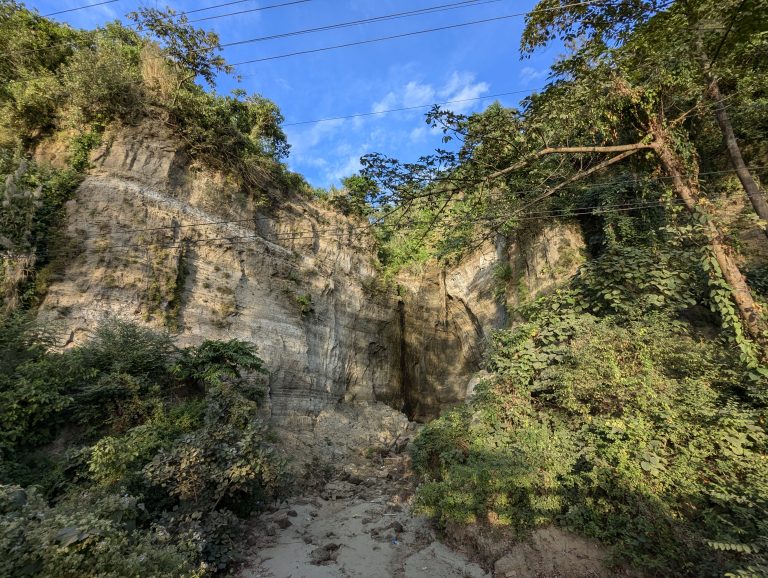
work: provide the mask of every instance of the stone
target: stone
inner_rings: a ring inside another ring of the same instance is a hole
[[[314,427],[324,411],[337,407],[340,400],[349,404],[383,402],[422,422],[465,400],[468,384],[479,368],[483,343],[491,330],[506,324],[506,308],[520,300],[516,287],[525,287],[528,299],[548,290],[575,272],[584,243],[576,226],[551,226],[524,243],[487,243],[447,270],[431,262],[418,272],[402,273],[396,281],[402,293],[378,285],[375,238],[356,221],[297,193],[265,189],[277,200],[267,212],[255,202],[256,190],[245,194],[225,176],[196,165],[173,135],[152,122],[110,130],[91,160],[94,165],[67,206],[66,234],[83,250],[50,285],[38,314],[41,322],[60,328],[61,347],[82,343],[100,322],[109,316],[178,330],[178,345],[196,345],[207,339],[239,339],[255,344],[269,374],[264,383],[264,415],[283,427],[301,430]],[[408,442],[392,437],[390,451],[403,453]],[[498,267],[510,270],[507,286],[499,288]],[[171,315],[170,301],[179,297],[178,313]],[[183,287],[174,289],[183,265]],[[150,281],[161,289],[149,298]],[[402,431],[413,428],[403,419]]]
[[[335,562],[338,555],[339,545],[334,543],[330,543],[315,549],[310,554],[310,559],[312,564],[319,565]]]
[[[282,529],[285,529],[293,525],[286,515],[282,515],[275,518],[274,522],[276,526]]]
[[[404,529],[403,525],[398,521],[394,521],[387,526],[386,525],[386,529],[391,529],[397,534],[401,533],[405,530]]]

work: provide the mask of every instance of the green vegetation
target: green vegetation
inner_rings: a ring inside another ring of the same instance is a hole
[[[522,538],[535,527],[557,523],[612,547],[615,557],[653,576],[768,576],[768,272],[763,243],[768,207],[758,181],[744,165],[765,166],[768,41],[766,0],[633,0],[584,4],[542,0],[528,18],[520,49],[524,56],[558,38],[568,51],[553,67],[550,85],[512,110],[497,103],[470,117],[434,108],[426,121],[443,132],[442,148],[412,164],[367,154],[362,173],[345,179],[343,190],[314,190],[280,163],[288,151],[278,108],[266,99],[238,91],[227,97],[212,92],[215,76],[231,70],[218,53],[218,39],[169,10],[143,9],[133,15],[138,32],[115,23],[84,32],[44,19],[12,0],[0,0],[0,175],[3,183],[0,218],[0,575],[202,576],[227,569],[234,559],[239,520],[275,496],[282,486],[280,461],[258,416],[260,360],[247,344],[234,340],[178,350],[167,335],[120,322],[105,323],[86,344],[62,352],[21,313],[33,310],[67,261],[82,251],[82,240],[63,229],[63,211],[109,127],[150,121],[172,131],[197,163],[225,174],[247,196],[291,185],[359,221],[376,222],[382,278],[365,284],[371,294],[399,272],[437,258],[448,262],[487,242],[529,240],[560,218],[581,224],[587,243],[585,261],[574,278],[537,300],[507,262],[497,264],[491,293],[501,302],[517,290],[521,305],[511,312],[512,326],[491,335],[485,363],[490,374],[471,402],[426,425],[413,446],[414,466],[421,477],[417,506],[442,522],[490,524]],[[187,271],[184,252],[154,255],[145,313],[161,312],[168,328],[177,329]],[[58,170],[32,161],[32,151],[48,139],[68,143],[67,160]],[[238,311],[233,287],[220,285],[215,326],[227,328]],[[290,292],[302,317],[313,312],[312,295]],[[747,216],[727,214],[734,194],[744,195]],[[119,276],[109,273],[103,282],[117,285]],[[564,255],[573,265],[582,255]]]
[[[616,559],[658,576],[768,576],[768,332],[765,315],[765,194],[749,171],[733,172],[741,164],[763,166],[767,132],[753,111],[765,105],[765,2],[691,0],[596,3],[589,6],[542,0],[528,17],[520,49],[524,56],[556,39],[565,41],[568,53],[553,66],[550,85],[512,110],[496,104],[469,117],[435,107],[426,121],[443,132],[443,148],[410,164],[376,154],[364,156],[362,174],[377,183],[373,204],[394,211],[393,229],[400,238],[414,240],[403,254],[449,257],[501,236],[512,242],[540,233],[558,217],[581,223],[587,243],[586,263],[561,288],[511,310],[512,326],[491,336],[485,365],[491,374],[470,403],[427,425],[416,441],[412,457],[422,481],[417,498],[420,509],[443,522],[498,525],[521,538],[537,526],[556,523],[612,546]],[[495,295],[500,298],[513,289],[506,262],[495,270]],[[735,218],[723,209],[736,195],[743,196],[754,218]]]
[[[423,480],[417,499],[422,510],[444,521],[483,522],[511,527],[521,537],[533,527],[555,522],[614,546],[617,558],[638,568],[665,575],[718,576],[727,571],[760,576],[767,568],[768,474],[765,395],[723,336],[712,339],[710,329],[698,328],[685,318],[703,314],[696,307],[707,285],[693,282],[686,272],[669,268],[680,256],[631,249],[613,252],[588,263],[574,283],[516,313],[525,321],[493,336],[486,363],[494,376],[480,387],[473,402],[430,423],[415,442],[414,463]]]
[[[59,270],[62,264],[79,254],[78,242],[68,237],[62,229],[65,202],[69,200],[80,182],[80,177],[75,169],[56,169],[25,160],[11,150],[0,148],[0,177],[4,182],[0,207],[0,249],[2,256],[0,263],[0,314],[7,314],[19,308],[27,308],[36,305],[45,293],[49,281]],[[35,284],[35,272],[41,273]]]
[[[299,311],[302,317],[309,315],[314,309],[311,294],[300,294],[295,296],[296,302],[299,308]]]
[[[131,15],[139,32],[114,23],[93,31],[78,31],[39,16],[11,0],[1,0],[0,5],[0,49],[9,56],[0,71],[0,130],[3,144],[18,143],[28,147],[55,130],[71,128],[84,135],[114,122],[133,123],[146,118],[158,119],[177,134],[189,148],[189,154],[211,167],[225,171],[246,185],[262,190],[269,181],[281,176],[284,169],[279,162],[288,152],[285,136],[279,126],[282,116],[275,105],[262,97],[237,91],[231,96],[221,96],[206,91],[194,82],[199,75],[213,88],[216,73],[232,71],[218,53],[218,37],[188,25],[187,18],[172,11],[143,8]]]
[[[86,344],[62,353],[50,352],[51,339],[21,317],[10,317],[0,327],[0,457],[0,572],[8,577],[35,574],[50,576],[103,575],[204,576],[225,568],[235,559],[239,520],[271,499],[281,487],[281,465],[269,440],[269,434],[258,418],[258,401],[263,392],[256,375],[264,370],[251,345],[234,340],[226,342],[207,341],[198,346],[178,350],[167,335],[115,320],[101,326]]]
[[[89,164],[91,151],[98,146],[107,127],[136,124],[148,120],[166,128],[185,145],[187,153],[200,164],[221,172],[241,188],[241,196],[265,200],[267,190],[280,190],[295,180],[281,162],[290,150],[280,125],[282,117],[276,105],[263,97],[236,91],[230,96],[221,96],[205,89],[194,82],[199,76],[213,89],[216,74],[232,71],[219,54],[217,35],[193,28],[184,15],[145,7],[132,14],[138,33],[116,22],[91,31],[78,30],[42,17],[13,0],[0,0],[0,51],[5,56],[0,67],[0,179],[3,183],[0,211],[0,307],[5,313],[36,306],[59,269],[56,260],[65,262],[77,254],[80,243],[67,237],[62,228],[64,203],[71,198]],[[156,279],[148,297],[147,316],[162,308],[168,328],[176,327],[183,279],[183,257],[171,279]],[[52,168],[30,160],[32,151],[45,141],[67,142],[66,168]]]

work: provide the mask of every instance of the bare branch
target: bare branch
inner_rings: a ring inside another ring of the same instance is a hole
[[[550,196],[570,184],[586,177],[595,172],[620,161],[632,155],[641,150],[651,148],[648,144],[629,149],[594,166],[584,171],[582,171],[570,177],[564,181],[546,191],[521,207],[514,212],[516,214]],[[612,147],[603,147],[607,149]]]
[[[565,154],[635,152],[641,150],[654,148],[651,144],[643,143],[636,143],[625,145],[597,146],[559,147],[546,148],[538,151],[530,155],[526,158],[511,166],[486,176],[486,180],[491,180],[520,169],[524,167],[532,161],[543,156],[554,154]],[[594,168],[595,170],[603,166],[602,162]],[[586,174],[593,172],[592,168]],[[564,183],[566,184],[571,181],[569,180]]]

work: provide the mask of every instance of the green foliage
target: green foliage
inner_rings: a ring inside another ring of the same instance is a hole
[[[311,294],[301,294],[296,296],[296,302],[299,308],[299,311],[302,316],[308,315],[314,310],[312,302],[312,298]]]
[[[93,130],[82,133],[75,137],[72,142],[70,148],[70,165],[75,172],[82,173],[86,171],[90,168],[90,152],[101,143],[101,134],[97,131]]]
[[[749,402],[750,373],[730,352],[723,339],[704,339],[676,315],[687,312],[693,298],[701,301],[703,280],[685,286],[676,266],[670,276],[658,272],[687,261],[680,256],[619,250],[587,264],[572,285],[520,310],[526,321],[511,330],[496,332],[491,341],[487,362],[495,377],[480,386],[470,406],[453,411],[426,426],[413,446],[414,465],[423,478],[417,501],[421,509],[446,521],[480,521],[509,526],[519,532],[548,523],[559,523],[614,546],[617,558],[649,572],[680,576],[717,576],[750,568],[755,576],[766,571],[768,447],[765,406]],[[689,272],[691,282],[701,277]]]
[[[162,10],[155,8],[143,7],[127,16],[137,24],[138,31],[148,31],[159,41],[164,52],[171,62],[191,80],[198,76],[202,76],[210,86],[215,86],[215,77],[218,72],[231,72],[231,67],[226,64],[223,58],[217,54],[219,50],[219,38],[214,32],[207,32],[190,25],[186,16],[169,8]]]
[[[17,486],[0,486],[0,551],[4,553],[0,565],[0,574],[11,577],[37,575],[55,577],[88,576],[156,576],[160,577],[203,576],[205,566],[190,561],[190,556],[180,547],[171,543],[162,528],[156,527],[145,531],[136,529],[137,519],[141,509],[136,497],[88,492],[80,492],[51,508],[35,490],[25,490]]]
[[[139,67],[139,54],[140,38],[136,36],[109,34],[113,30],[120,30],[120,26],[114,25],[96,33],[93,44],[76,51],[62,68],[59,77],[69,110],[65,112],[67,121],[75,126],[81,126],[96,123],[105,123],[116,118],[128,120],[136,119],[142,111],[142,97]]]
[[[329,203],[345,215],[352,215],[360,217],[365,217],[371,214],[373,211],[372,207],[368,204],[368,200],[374,198],[377,191],[375,182],[371,179],[358,174],[342,179],[343,190],[329,197]]]
[[[212,88],[217,74],[232,72],[220,53],[217,34],[192,27],[185,16],[153,8],[142,8],[131,15],[137,23],[138,33],[115,22],[93,31],[77,31],[34,14],[15,2],[1,0],[0,49],[9,59],[0,68],[0,147],[27,146],[59,128],[73,127],[87,134],[93,130],[100,131],[111,123],[134,123],[146,118],[152,118],[171,128],[187,146],[190,154],[210,167],[233,177],[254,194],[266,188],[269,183],[283,184],[284,168],[279,162],[288,154],[289,147],[280,125],[283,119],[276,105],[263,97],[236,91],[234,97],[224,97],[206,91],[194,82],[200,77]],[[87,158],[75,153],[72,164],[78,171],[87,169]]]
[[[240,340],[234,339],[226,342],[206,340],[199,347],[183,350],[174,368],[174,373],[183,380],[200,383],[210,386],[221,384],[224,379],[241,379],[243,370],[264,373],[262,362],[256,355],[252,345]]]
[[[265,500],[276,493],[279,474],[273,450],[266,442],[266,428],[252,421],[243,430],[232,424],[209,421],[206,426],[195,432],[182,437],[171,449],[157,453],[152,461],[146,465],[143,472],[149,482],[160,487],[171,497],[178,500],[182,508],[197,511],[210,511],[222,506],[247,514]]]
[[[31,447],[48,442],[61,424],[61,413],[72,404],[73,400],[67,389],[72,383],[62,356],[48,353],[48,348],[54,344],[49,335],[35,327],[28,317],[16,315],[3,320],[0,324],[0,385],[0,455],[4,459],[0,463],[0,480],[6,476],[8,468],[13,468],[7,460],[18,447]]]
[[[616,246],[585,264],[579,271],[579,279],[575,285],[581,297],[593,312],[609,312],[631,317],[636,314],[643,315],[650,311],[679,311],[694,305],[701,300],[701,291],[696,289],[701,287],[700,272],[696,270],[691,251],[662,250],[653,246]]]
[[[50,339],[22,316],[9,317],[0,328],[0,425],[0,483],[11,484],[0,489],[0,533],[1,573],[11,576],[38,573],[53,576],[69,576],[95,572],[107,576],[142,575],[173,576],[206,575],[223,569],[236,559],[240,517],[260,507],[283,487],[281,462],[270,442],[268,430],[258,419],[261,382],[253,378],[264,371],[252,345],[236,340],[225,342],[207,341],[196,347],[177,349],[168,335],[116,320],[101,325],[87,343],[59,354],[50,349]],[[49,506],[34,489],[15,487],[20,482],[33,483],[56,500]]]
[[[0,260],[0,315],[11,313],[16,310],[34,305],[44,291],[43,286],[36,293],[35,274],[45,267],[54,265],[56,258],[50,258],[50,250],[55,246],[62,253],[59,258],[66,260],[68,256],[61,250],[67,247],[62,230],[65,202],[69,200],[81,180],[75,170],[61,170],[40,166],[7,149],[0,148],[0,229],[0,249],[2,253]]]

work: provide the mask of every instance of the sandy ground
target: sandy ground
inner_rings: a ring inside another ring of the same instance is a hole
[[[478,578],[491,576],[476,565],[437,540],[429,520],[411,515],[412,498],[415,487],[407,448],[417,429],[401,415],[387,408],[376,405],[328,412],[320,416],[311,433],[281,432],[287,451],[305,462],[295,475],[306,477],[307,484],[313,487],[254,520],[251,525],[249,540],[250,557],[237,575],[241,578],[319,578],[332,577],[389,578],[393,577],[422,578]],[[313,483],[314,477],[323,477],[317,469],[327,469],[330,462],[336,466],[320,483]]]
[[[387,578],[396,577],[419,578],[477,578],[491,576],[437,540],[428,520],[410,514],[413,484],[407,455],[402,444],[400,453],[390,452],[386,456],[376,453],[370,457],[360,456],[344,465],[343,469],[316,494],[293,498],[276,509],[261,516],[252,523],[250,541],[252,556],[238,574],[242,578],[317,578],[334,577]]]
[[[235,576],[242,578],[490,578],[492,574],[469,559],[481,560],[496,578],[605,578],[629,575],[606,568],[606,553],[595,544],[555,527],[537,529],[524,543],[517,542],[502,530],[479,526],[449,527],[444,538],[454,549],[438,538],[430,521],[412,513],[415,484],[408,448],[419,427],[400,413],[380,404],[343,406],[325,411],[310,425],[278,432],[280,439],[295,468],[294,476],[303,492],[252,520],[245,537],[247,559]]]

